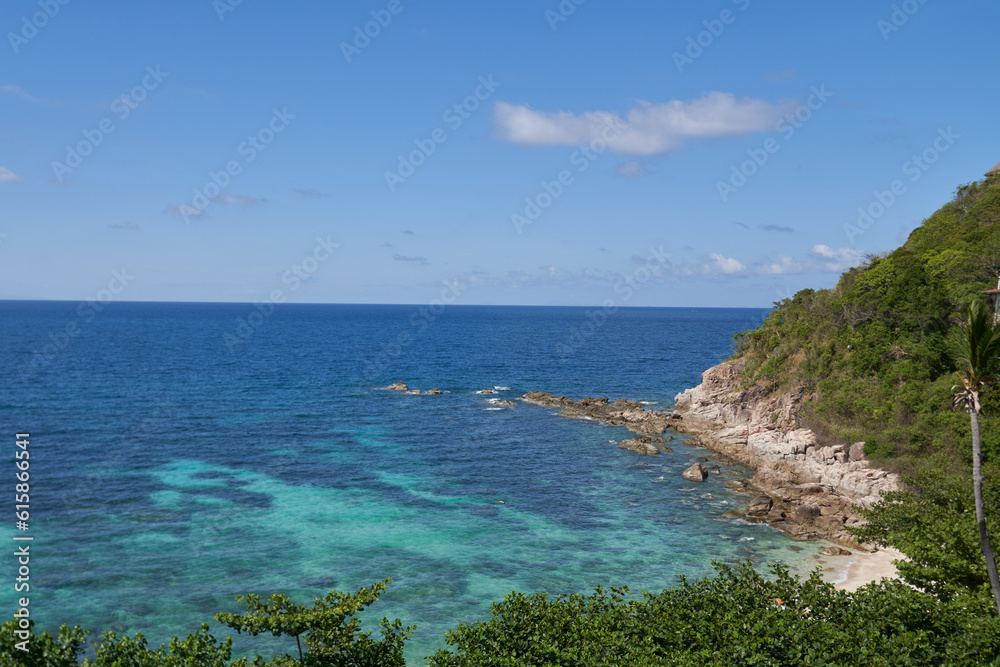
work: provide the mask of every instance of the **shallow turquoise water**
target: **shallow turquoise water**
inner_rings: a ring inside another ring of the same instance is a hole
[[[249,310],[245,305],[117,304],[81,328],[83,333],[41,366],[33,355],[74,316],[75,304],[0,302],[0,368],[12,381],[0,389],[0,417],[6,431],[32,433],[32,613],[42,629],[77,623],[94,631],[144,632],[153,645],[194,630],[218,610],[234,610],[233,597],[244,592],[286,592],[302,602],[336,589],[356,589],[389,576],[396,582],[371,612],[419,625],[407,653],[414,664],[444,644],[443,630],[488,616],[489,603],[509,592],[571,592],[609,584],[656,591],[674,583],[677,575],[709,575],[711,560],[782,560],[811,565],[819,545],[797,545],[766,528],[723,519],[721,514],[745,501],[724,487],[727,473],[696,486],[679,478],[682,470],[705,451],[676,444],[672,453],[653,458],[617,449],[613,443],[630,436],[624,429],[557,417],[554,411],[526,404],[499,410],[475,390],[500,385],[499,398],[513,398],[535,388],[571,396],[604,395],[669,403],[677,392],[698,383],[701,371],[727,356],[731,334],[759,323],[761,310],[624,309],[610,318],[573,351],[562,345],[586,320],[585,308],[450,308],[422,332],[412,325],[413,306],[289,306],[280,308],[232,352],[222,338]],[[295,645],[268,637],[239,644],[240,649],[272,655]],[[442,396],[411,396],[378,388],[398,379],[420,388],[441,387]],[[390,345],[406,330],[414,341],[396,350]],[[15,596],[3,586],[0,600],[11,609]],[[3,524],[0,539],[10,542],[15,530]]]

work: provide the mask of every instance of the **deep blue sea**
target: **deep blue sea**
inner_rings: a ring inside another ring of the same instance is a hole
[[[729,356],[733,333],[758,325],[767,312],[759,309],[622,309],[610,315],[587,308],[321,305],[280,305],[272,312],[246,304],[84,304],[61,302],[0,302],[0,421],[7,519],[1,522],[0,604],[15,609],[13,537],[31,535],[30,611],[39,629],[55,630],[62,623],[121,633],[143,631],[152,646],[196,630],[218,610],[236,610],[236,594],[286,592],[303,603],[334,589],[353,590],[390,576],[395,583],[364,619],[370,631],[383,615],[419,626],[406,651],[413,665],[444,645],[444,630],[489,616],[489,604],[510,592],[581,592],[602,584],[657,591],[675,583],[677,575],[710,575],[712,560],[779,560],[812,567],[819,544],[794,543],[767,528],[721,517],[746,501],[724,487],[727,473],[695,486],[679,474],[706,451],[677,444],[671,454],[648,458],[614,447],[629,431],[556,416],[554,411],[526,404],[498,408],[489,398],[513,399],[530,390],[650,401],[666,407],[677,393],[700,382],[700,372]],[[16,530],[12,497],[16,432],[30,432],[30,519],[28,532]],[[255,653],[295,652],[294,641],[267,636],[238,642],[239,649]],[[380,389],[396,380],[424,390],[439,386],[443,396],[410,395]],[[229,629],[211,624],[218,638]],[[474,392],[497,387],[492,397]]]

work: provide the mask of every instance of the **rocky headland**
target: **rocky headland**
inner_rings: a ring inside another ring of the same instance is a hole
[[[857,544],[845,530],[864,521],[852,509],[879,501],[881,492],[900,489],[897,476],[871,467],[865,459],[863,444],[820,446],[813,431],[795,426],[795,416],[807,398],[800,389],[772,395],[757,387],[743,388],[740,377],[744,362],[735,359],[705,371],[702,384],[677,395],[674,411],[649,409],[641,402],[623,399],[611,402],[605,397],[574,400],[540,391],[527,392],[521,401],[559,410],[563,417],[589,419],[613,426],[623,426],[640,435],[624,441],[617,446],[651,456],[670,450],[665,443],[674,439],[668,430],[689,435],[683,444],[701,446],[731,461],[754,469],[756,473],[748,480],[729,480],[728,487],[752,496],[745,510],[726,514],[730,517],[766,523],[796,539],[827,539],[859,551],[872,551],[870,547]],[[701,461],[684,471],[684,478],[697,483],[707,478],[710,471]]]
[[[669,422],[671,430],[690,435],[690,443],[707,447],[757,471],[749,483],[753,491],[760,494],[746,509],[747,520],[765,521],[796,539],[825,538],[855,549],[869,551],[868,547],[854,543],[845,530],[864,521],[852,509],[853,505],[867,507],[880,500],[880,493],[900,489],[898,476],[870,467],[864,456],[864,444],[820,446],[814,431],[797,427],[795,416],[808,398],[801,389],[771,394],[759,387],[743,387],[740,376],[745,361],[736,358],[704,371],[701,384],[678,395],[675,400],[675,411]]]

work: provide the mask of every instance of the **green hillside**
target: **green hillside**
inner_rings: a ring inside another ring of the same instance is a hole
[[[889,254],[869,258],[866,263],[843,274],[835,288],[827,290],[804,290],[776,306],[761,328],[737,335],[738,355],[749,360],[746,381],[777,391],[800,385],[812,399],[803,406],[800,423],[814,429],[824,442],[865,442],[868,456],[884,467],[906,473],[918,471],[931,453],[941,452],[958,460],[968,459],[969,417],[951,411],[952,387],[956,382],[950,343],[962,309],[984,290],[996,287],[1000,264],[1000,174],[988,179],[959,187],[953,200],[936,212],[911,234],[906,244]],[[997,453],[1000,435],[991,423],[985,424],[986,452]],[[997,412],[995,399],[986,410],[987,420]]]
[[[945,598],[985,594],[986,572],[973,517],[970,420],[967,413],[953,410],[953,388],[956,384],[955,342],[963,309],[986,290],[996,287],[1000,266],[1000,173],[958,188],[953,199],[923,222],[897,251],[874,257],[843,274],[833,290],[804,290],[778,304],[760,328],[737,335],[737,355],[747,360],[744,381],[772,393],[801,388],[806,399],[798,415],[798,424],[813,429],[823,444],[866,442],[865,452],[876,466],[901,473],[909,489],[865,514],[872,522],[859,536],[901,549],[914,562],[900,568],[907,580]],[[1000,393],[994,385],[983,392],[982,430],[987,521],[996,536],[1000,533]]]

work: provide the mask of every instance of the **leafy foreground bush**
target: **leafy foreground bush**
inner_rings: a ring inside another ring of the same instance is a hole
[[[227,637],[221,644],[209,633],[207,623],[184,640],[173,638],[167,647],[161,645],[156,651],[148,648],[142,632],[131,638],[107,632],[95,647],[96,658],[82,661],[83,667],[283,667],[294,665],[342,667],[404,667],[403,644],[412,633],[412,628],[404,628],[399,620],[381,619],[381,641],[371,639],[371,633],[362,632],[360,621],[354,615],[377,600],[391,581],[387,579],[354,593],[331,592],[323,598],[316,598],[312,607],[293,604],[286,595],[274,594],[264,603],[255,594],[236,598],[247,608],[243,614],[219,613],[215,618],[240,632],[245,631],[253,635],[269,632],[274,636],[295,636],[298,659],[283,654],[269,662],[260,657],[231,661],[232,639]],[[32,634],[27,643],[28,652],[20,650],[17,644],[24,641],[16,618],[0,626],[0,667],[77,667],[87,632],[79,627],[62,626],[58,636]],[[304,636],[306,651],[302,651],[300,635]]]
[[[490,621],[462,626],[446,634],[452,650],[441,650],[430,660],[433,667],[539,665],[582,666],[713,665],[754,666],[777,665],[1000,665],[1000,623],[996,616],[974,614],[958,604],[943,602],[898,582],[868,585],[851,595],[821,581],[818,572],[804,582],[790,576],[786,567],[772,564],[773,581],[765,578],[747,564],[734,568],[718,565],[719,574],[692,582],[682,578],[679,586],[656,594],[645,593],[643,600],[625,601],[626,589],[601,590],[589,596],[510,595],[493,607]]]
[[[711,665],[754,666],[787,665],[841,666],[926,665],[1000,665],[1000,619],[954,601],[943,601],[897,582],[871,584],[850,595],[822,582],[817,571],[805,582],[790,576],[785,566],[771,565],[772,579],[765,578],[748,563],[737,567],[717,565],[718,575],[693,581],[682,579],[677,587],[627,601],[628,589],[598,589],[591,595],[552,596],[512,594],[492,606],[492,619],[446,632],[450,648],[429,658],[432,667],[483,666],[610,666]],[[309,608],[291,604],[285,596],[272,596],[266,604],[253,597],[242,598],[248,610],[243,615],[220,614],[218,618],[236,629],[305,637],[305,653],[275,658],[231,661],[232,639],[218,643],[205,625],[194,634],[153,651],[139,632],[132,638],[106,633],[96,647],[96,658],[82,663],[90,667],[281,667],[293,665],[395,667],[403,665],[402,646],[411,629],[383,619],[381,642],[362,632],[352,614],[378,598],[387,581],[353,594],[333,592]],[[56,638],[46,633],[31,638],[29,654],[16,650],[15,621],[9,621],[0,628],[0,667],[75,667],[87,632],[64,626]]]

